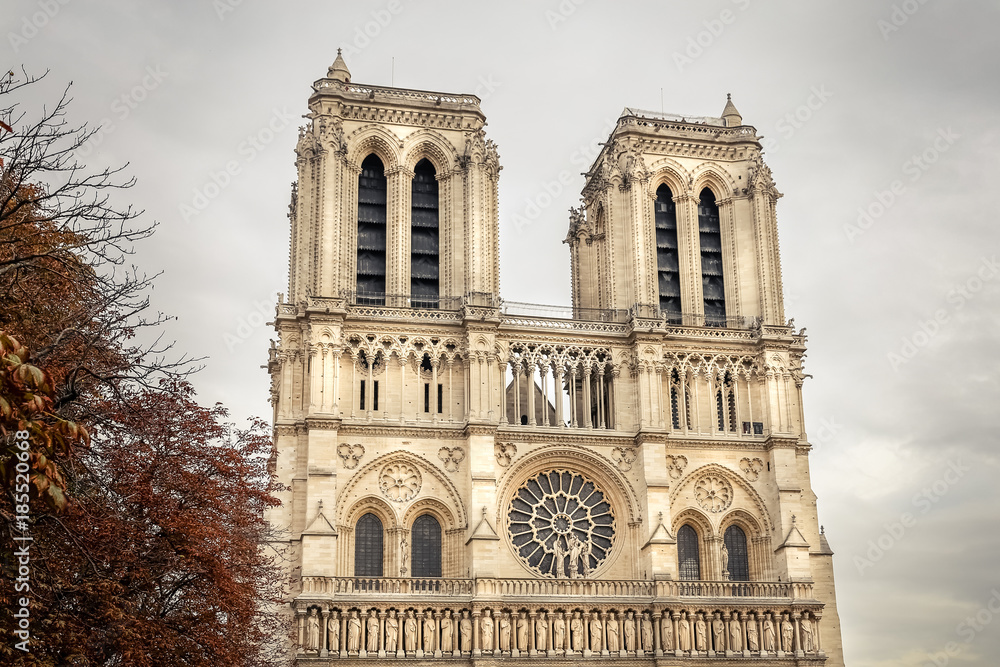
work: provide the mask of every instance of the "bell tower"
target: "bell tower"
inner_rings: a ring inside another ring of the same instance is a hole
[[[575,308],[633,310],[642,316],[661,315],[676,324],[727,326],[754,319],[770,324],[784,324],[780,269],[774,208],[780,195],[763,160],[755,128],[744,124],[730,98],[720,118],[680,116],[626,108],[586,178],[582,209],[573,213],[567,242],[571,248],[573,304]]]
[[[308,126],[302,127],[296,148],[298,179],[292,193],[289,301],[296,304],[309,297],[347,297],[378,305],[410,306],[411,299],[432,307],[474,294],[497,295],[499,270],[497,185],[500,168],[496,145],[484,135],[486,120],[476,95],[441,93],[355,84],[340,52],[324,78],[315,82],[309,101]]]

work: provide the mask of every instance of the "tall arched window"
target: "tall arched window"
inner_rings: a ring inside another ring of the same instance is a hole
[[[698,215],[705,322],[707,326],[726,326],[726,311],[719,209],[716,203],[716,197],[710,189],[706,188],[701,191],[698,209]]]
[[[383,525],[379,518],[371,513],[367,513],[358,520],[355,530],[355,577],[383,577]]]
[[[377,305],[385,305],[386,273],[386,218],[387,184],[383,163],[376,155],[371,154],[362,162],[362,171],[359,177],[358,196],[357,263],[356,287],[358,303]]]
[[[436,518],[427,513],[418,517],[414,522],[412,528],[412,577],[442,577],[441,559],[442,547],[442,537],[440,525]]]
[[[728,563],[729,579],[733,581],[750,581],[748,560],[747,541],[744,531],[736,525],[730,525],[724,533],[724,543],[728,551],[729,559]]]
[[[679,562],[679,579],[684,580],[701,580],[698,536],[695,530],[689,525],[685,524],[678,531],[677,539]]]
[[[411,210],[411,275],[410,290],[412,307],[437,308],[439,304],[439,207],[438,186],[435,169],[427,159],[422,159],[415,167],[412,185]]]
[[[681,310],[681,292],[679,282],[679,266],[676,215],[676,208],[671,190],[665,183],[657,188],[654,212],[654,218],[656,234],[659,308],[669,321],[679,321]]]

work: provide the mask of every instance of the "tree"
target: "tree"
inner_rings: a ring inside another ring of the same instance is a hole
[[[280,665],[274,642],[284,643],[288,630],[268,608],[283,595],[276,555],[261,546],[272,541],[262,512],[278,502],[266,464],[273,447],[261,420],[242,430],[228,424],[224,407],[199,407],[187,376],[195,370],[190,359],[172,360],[156,332],[167,319],[162,313],[148,318],[150,278],[126,263],[135,244],[151,236],[156,224],[138,224],[139,211],[113,203],[134,181],[122,178],[123,168],[92,172],[74,156],[94,131],[66,125],[67,92],[34,120],[16,95],[40,80],[27,75],[0,79],[0,121],[12,132],[0,135],[0,436],[0,468],[6,491],[0,498],[0,530],[7,545],[25,528],[30,532],[31,574],[30,603],[31,654],[20,651],[9,641],[0,644],[0,663],[24,665]],[[23,441],[29,444],[31,516],[19,520],[16,470]],[[7,548],[0,551],[0,605],[12,609],[18,563]],[[14,618],[0,616],[0,633],[13,637]]]

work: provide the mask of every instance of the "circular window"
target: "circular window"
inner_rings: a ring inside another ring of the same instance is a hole
[[[516,491],[508,512],[508,529],[511,541],[517,554],[529,569],[543,576],[562,577],[586,577],[608,558],[615,532],[614,514],[601,489],[592,481],[577,473],[564,470],[553,470],[530,478]]]

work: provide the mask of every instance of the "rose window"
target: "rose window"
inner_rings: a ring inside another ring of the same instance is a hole
[[[725,510],[731,504],[733,497],[732,486],[725,478],[717,475],[706,475],[697,481],[694,488],[696,498],[701,506],[708,511],[715,513]]]
[[[578,473],[562,470],[556,470],[540,474],[526,481],[517,491],[508,511],[508,529],[515,551],[527,567],[540,575],[558,577],[585,577],[608,558],[615,532],[615,521],[613,511],[602,490],[593,482]]]
[[[421,486],[421,476],[417,469],[404,463],[386,465],[380,474],[379,483],[383,494],[391,500],[398,502],[408,501],[416,495]]]

